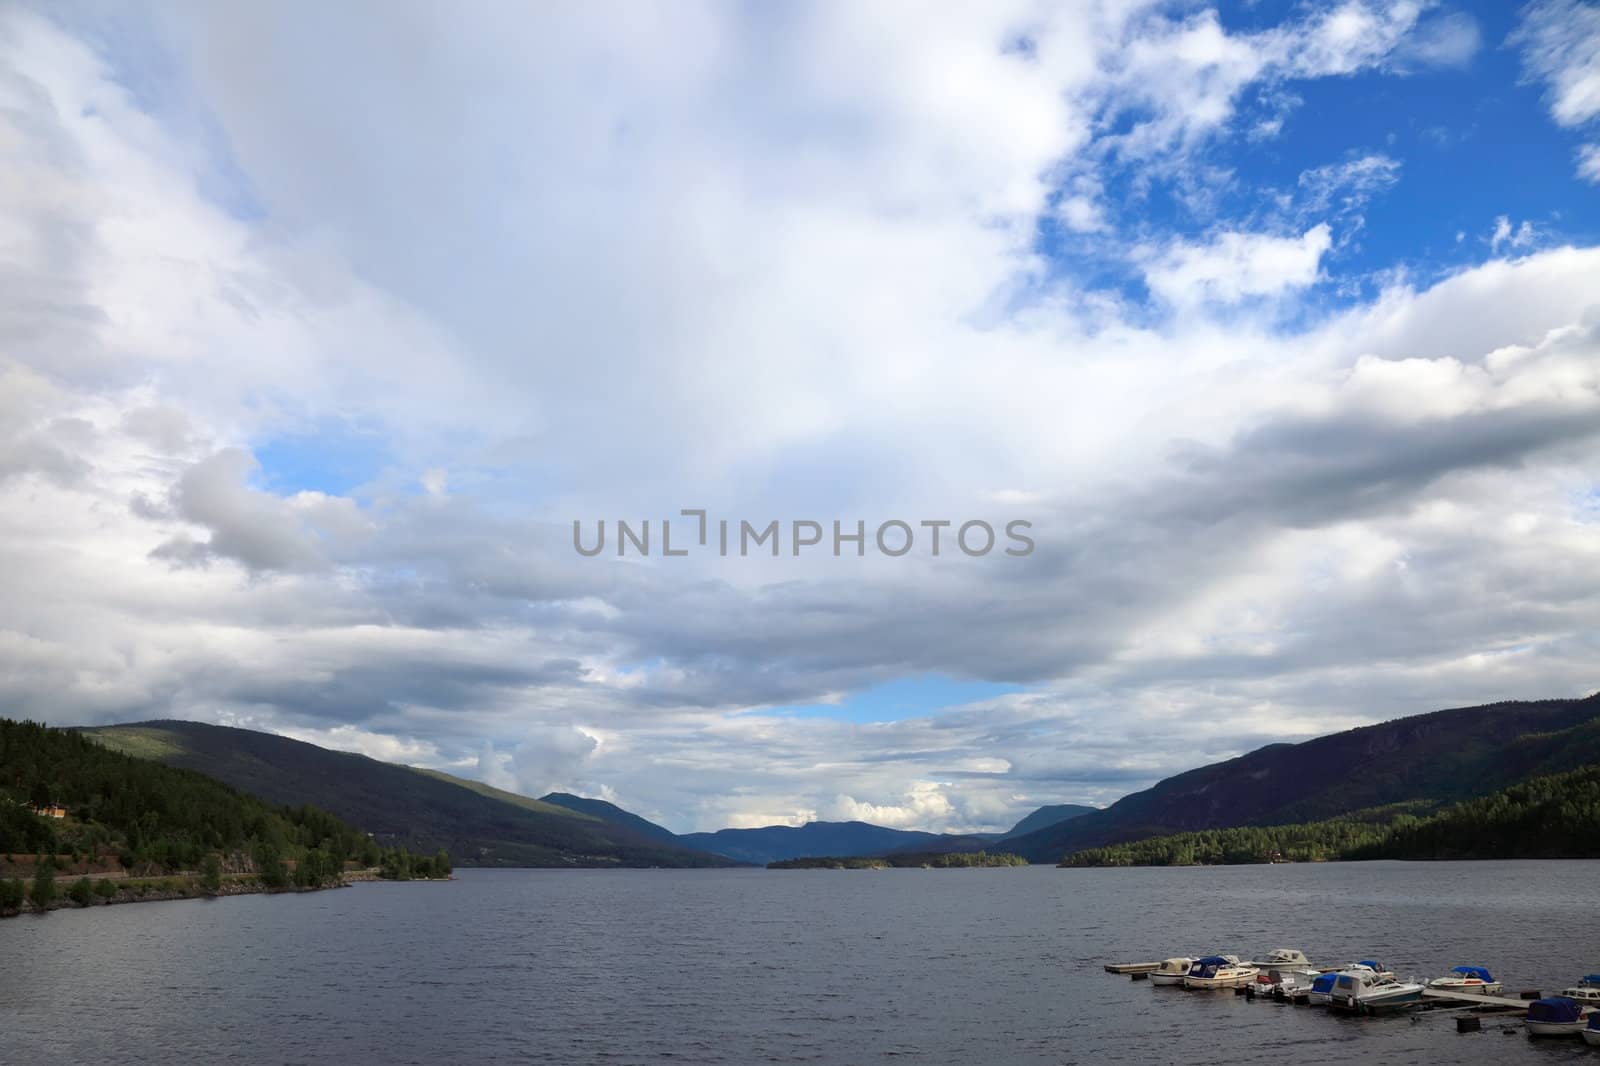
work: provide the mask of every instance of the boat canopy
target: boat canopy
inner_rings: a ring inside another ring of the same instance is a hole
[[[1321,993],[1327,993],[1332,991],[1338,974],[1334,973],[1323,973],[1314,978],[1311,985],[1311,991]]]
[[[1579,1004],[1574,1000],[1567,997],[1558,996],[1544,998],[1533,1002],[1528,1009],[1527,1018],[1532,1021],[1554,1023],[1571,1023],[1580,1020],[1581,1012]]]
[[[1580,983],[1586,985],[1595,985],[1600,986],[1600,974],[1591,974],[1583,977]]]
[[[1198,959],[1194,964],[1196,967],[1232,965],[1232,961],[1225,957],[1213,955]]]
[[[1600,1011],[1595,1011],[1589,1015],[1588,1022],[1588,1028],[1591,1030],[1600,1031]]]
[[[1482,967],[1468,966],[1457,966],[1452,969],[1452,973],[1461,975],[1467,977],[1474,977],[1490,984],[1493,980],[1488,970]]]
[[[1367,967],[1378,972],[1382,972],[1383,968],[1379,963],[1373,960],[1360,960],[1358,965]]]

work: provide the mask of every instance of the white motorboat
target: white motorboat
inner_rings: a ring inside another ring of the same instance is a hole
[[[1584,1009],[1576,1000],[1565,996],[1552,996],[1531,1002],[1523,1023],[1531,1036],[1579,1036],[1585,1031]]]
[[[1314,980],[1322,974],[1319,970],[1307,968],[1276,968],[1261,974],[1258,978],[1258,993],[1278,998],[1289,998],[1312,991]]]
[[[1465,965],[1454,967],[1449,974],[1428,981],[1428,989],[1472,994],[1493,995],[1500,993],[1503,989],[1502,984],[1494,979],[1486,968]]]
[[[1194,957],[1174,957],[1162,961],[1150,975],[1149,979],[1154,985],[1173,986],[1182,985],[1185,977],[1189,972],[1195,960]]]
[[[1224,956],[1212,955],[1195,960],[1183,981],[1184,988],[1201,990],[1242,987],[1254,984],[1260,971],[1255,967],[1244,964],[1235,956]]]
[[[1304,952],[1297,949],[1278,948],[1271,951],[1264,957],[1248,964],[1264,970],[1279,969],[1309,969],[1313,967]]]
[[[1367,967],[1361,967],[1337,974],[1330,995],[1330,1008],[1357,1011],[1373,1011],[1393,1009],[1419,1003],[1424,986],[1416,981],[1399,981]]]
[[[1595,1007],[1600,1006],[1600,974],[1591,974],[1583,977],[1577,985],[1563,990],[1558,994],[1563,997],[1571,998],[1584,1007]]]

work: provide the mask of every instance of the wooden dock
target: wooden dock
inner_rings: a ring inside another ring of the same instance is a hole
[[[1463,1006],[1469,1005],[1504,1008],[1515,1008],[1520,1011],[1525,1011],[1529,1004],[1527,1000],[1519,998],[1442,990],[1429,988],[1422,992],[1423,1001],[1451,1001]]]
[[[1104,970],[1108,973],[1125,975],[1138,974],[1149,974],[1158,968],[1160,964],[1155,962],[1147,963],[1122,963],[1104,964]]]

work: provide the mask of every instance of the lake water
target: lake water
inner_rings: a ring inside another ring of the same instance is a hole
[[[1398,1063],[1600,1062],[1581,1041],[1532,1041],[1489,1020],[1479,1034],[1457,1034],[1449,1014],[1360,1019],[1218,993],[1189,993],[1102,973],[1103,962],[1212,951],[1254,955],[1279,946],[1303,948],[1318,964],[1376,957],[1401,975],[1434,976],[1457,964],[1485,964],[1511,988],[1557,989],[1600,969],[1600,862],[1384,863],[1159,870],[629,871],[462,871],[453,884],[369,884],[323,893],[116,906],[0,921],[0,1062],[255,1063],[397,1062],[702,1063],[1261,1063],[1355,1061]]]

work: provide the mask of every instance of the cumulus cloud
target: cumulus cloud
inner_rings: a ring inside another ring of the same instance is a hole
[[[1153,292],[1177,306],[1192,306],[1208,302],[1230,304],[1254,297],[1270,297],[1308,286],[1316,280],[1320,261],[1331,245],[1331,230],[1327,224],[1318,224],[1297,237],[1231,232],[1222,233],[1206,244],[1177,243],[1153,256],[1145,269],[1145,280]]]
[[[1368,150],[1287,169],[1288,203],[1270,216],[1130,223],[1154,188],[1200,211],[1209,144],[1294,115],[1296,81],[1462,59],[1465,24],[1438,25],[1403,59],[1422,7],[1349,2],[1249,32],[1186,5],[981,5],[931,21],[913,43],[889,9],[848,4],[733,16],[713,5],[618,20],[603,11],[391,6],[379,20],[336,19],[319,6],[162,8],[109,33],[87,13],[0,12],[0,197],[0,699],[10,711],[64,723],[175,715],[241,724],[474,775],[507,788],[600,794],[682,830],[851,816],[936,829],[1000,828],[1041,802],[1107,801],[1156,777],[1257,744],[1455,703],[1589,688],[1600,602],[1592,476],[1596,424],[1595,249],[1557,247],[1507,216],[1489,251],[1521,253],[1419,280],[1396,274],[1371,298],[1326,308],[1309,300],[1363,207],[1398,181],[1400,161]],[[582,559],[570,550],[571,519],[673,517],[682,506],[740,519],[1030,518],[1039,544],[1028,559]],[[930,702],[881,723],[791,713],[910,675],[1003,685],[1000,695]],[[1046,220],[1097,257],[1088,270],[1039,250]],[[1150,303],[1096,273],[1132,249]],[[361,426],[370,456],[325,426]]]

